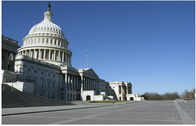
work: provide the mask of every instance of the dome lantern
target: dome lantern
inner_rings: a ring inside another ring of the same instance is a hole
[[[48,5],[48,9],[45,13],[44,11],[44,21],[48,21],[52,22],[52,13],[50,8],[51,8],[50,2]]]

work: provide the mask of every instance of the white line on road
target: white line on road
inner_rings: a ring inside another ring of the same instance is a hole
[[[174,101],[176,108],[183,122],[183,124],[194,124],[194,120],[188,115],[190,114],[188,114],[180,107],[176,101]]]

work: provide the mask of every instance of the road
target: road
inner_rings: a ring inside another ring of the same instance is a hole
[[[63,106],[50,107],[18,108],[2,109],[2,124],[195,124],[195,101],[183,101],[177,100],[179,101],[151,101],[133,102],[129,102],[114,104],[95,104],[85,105]]]

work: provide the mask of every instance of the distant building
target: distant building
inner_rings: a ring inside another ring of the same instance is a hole
[[[16,48],[12,58],[15,59],[15,68],[16,78],[12,83],[8,83],[6,84],[14,86],[21,91],[33,93],[33,94],[52,99],[60,99],[68,101],[75,101],[82,100],[84,101],[89,100],[93,101],[104,100],[130,100],[129,94],[132,94],[131,82],[107,82],[99,77],[92,68],[88,68],[78,69],[72,67],[71,62],[72,53],[68,47],[69,43],[65,37],[61,28],[52,21],[52,15],[50,4],[46,12],[44,12],[44,20],[32,27],[29,32],[23,40],[23,46],[18,49],[18,54],[15,58],[16,52]],[[7,54],[4,58],[6,60],[3,68],[8,68]],[[10,68],[13,71],[12,65]]]

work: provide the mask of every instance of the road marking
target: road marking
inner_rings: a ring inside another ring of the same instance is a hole
[[[189,116],[190,115],[186,113],[188,112],[186,112],[180,107],[176,101],[174,101],[174,103],[178,112],[178,113],[180,116],[183,122],[183,124],[194,124],[195,123],[193,119]]]
[[[85,119],[91,118],[94,117],[103,115],[108,114],[114,113],[122,111],[129,110],[136,108],[142,107],[153,103],[154,102],[152,102],[138,106],[129,108],[121,109],[120,109],[116,111],[107,112],[94,115],[77,118],[75,118],[68,120],[66,120],[58,122],[50,123],[53,124],[62,124],[71,122],[80,120]]]

